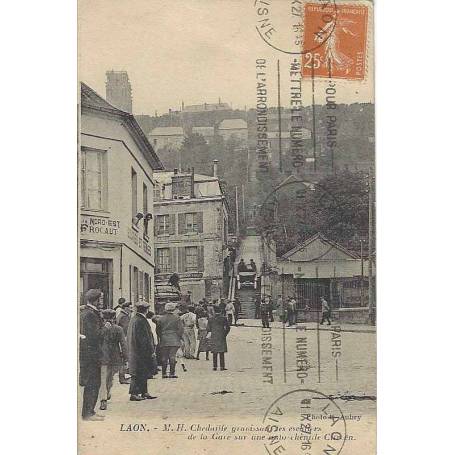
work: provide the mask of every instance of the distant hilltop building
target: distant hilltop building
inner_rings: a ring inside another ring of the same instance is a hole
[[[187,113],[207,112],[212,111],[221,111],[232,110],[228,103],[221,102],[221,99],[219,99],[219,102],[214,104],[212,103],[207,103],[192,105],[185,106],[182,101],[182,112]]]
[[[126,71],[116,71],[112,70],[106,72],[106,98],[109,103],[121,110],[132,114],[132,88]]]

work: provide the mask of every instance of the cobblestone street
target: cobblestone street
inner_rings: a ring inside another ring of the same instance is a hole
[[[317,325],[310,323],[283,330],[281,324],[273,323],[273,328],[269,331],[260,327],[233,327],[228,337],[227,371],[213,371],[211,360],[206,362],[204,354],[200,360],[185,360],[188,371],[184,373],[178,365],[178,379],[162,379],[158,376],[149,382],[149,392],[159,398],[140,402],[129,402],[128,386],[115,383],[104,422],[82,422],[80,426],[81,444],[80,451],[81,455],[103,454],[103,445],[115,436],[118,452],[110,450],[110,454],[122,453],[127,446],[130,454],[145,453],[144,448],[153,446],[153,453],[179,454],[176,444],[180,438],[187,438],[190,424],[260,425],[267,409],[275,400],[285,393],[297,389],[311,389],[333,397],[345,416],[361,416],[359,421],[347,420],[347,432],[355,437],[356,431],[375,431],[375,335],[373,327],[359,326],[345,332],[337,326],[325,326],[318,330]],[[302,378],[302,369],[297,362],[297,353],[306,355],[309,365],[306,378]],[[131,425],[146,424],[147,432],[121,431]],[[215,439],[211,451],[202,453],[226,453],[226,445],[220,446],[218,452]],[[264,447],[250,442],[252,453],[264,453]],[[159,452],[153,444],[157,444],[156,432],[160,432]],[[164,424],[170,424],[175,431],[165,431]],[[242,322],[251,326],[259,321],[246,320]],[[269,356],[267,343],[271,343],[273,355]],[[178,423],[184,423],[185,429],[177,431]],[[286,356],[283,349],[283,337],[286,344]],[[334,352],[342,353],[334,359]],[[283,372],[286,358],[286,374]],[[165,445],[172,440],[172,446]]]

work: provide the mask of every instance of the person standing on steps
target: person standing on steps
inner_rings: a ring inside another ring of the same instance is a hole
[[[331,318],[331,310],[330,306],[323,296],[319,299],[321,299],[322,313],[322,318],[320,324],[323,325],[325,320],[326,322],[327,320],[328,325],[331,325],[330,316]]]
[[[175,374],[176,358],[176,354],[183,340],[184,326],[179,316],[174,313],[176,309],[176,304],[170,302],[165,305],[165,314],[163,315],[157,320],[156,331],[158,337],[161,350],[162,360],[162,378],[178,378]],[[168,363],[170,368],[170,375],[167,374]]]
[[[230,330],[229,324],[225,316],[222,315],[219,307],[215,307],[215,316],[208,321],[207,330],[207,335],[209,338],[210,349],[213,356],[213,370],[216,371],[218,367],[218,356],[220,360],[220,370],[228,370],[225,367],[225,354],[227,351],[227,344],[226,337]]]
[[[235,298],[233,303],[234,307],[234,323],[237,327],[237,322],[239,319],[241,311],[241,303],[237,296]]]

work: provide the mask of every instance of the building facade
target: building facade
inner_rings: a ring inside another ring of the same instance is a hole
[[[246,121],[242,119],[226,119],[221,121],[218,127],[218,134],[226,141],[229,139],[235,139],[239,140],[246,146],[248,143],[248,127]]]
[[[162,149],[173,150],[178,150],[183,143],[184,139],[184,132],[182,127],[155,127],[151,132],[149,136],[150,141],[153,145],[156,150]]]
[[[106,71],[106,100],[115,107],[125,112],[132,113],[132,88],[126,71],[112,71]]]
[[[90,287],[103,290],[104,306],[113,307],[121,296],[132,303],[142,300],[153,303],[154,283],[153,228],[153,195],[154,191],[153,170],[162,169],[162,165],[144,134],[132,115],[118,109],[108,103],[90,88],[82,82],[80,107],[79,164],[80,279],[81,298]]]
[[[226,278],[224,263],[227,254],[228,214],[226,200],[217,177],[188,173],[179,173],[176,169],[172,172],[155,172],[155,179],[157,183],[154,206],[155,210],[155,246],[156,282],[167,282],[171,274],[178,272],[182,294],[191,291],[193,301],[198,301],[204,297],[212,299],[222,296]]]
[[[299,308],[308,307],[314,310],[318,310],[320,306],[320,297],[324,296],[331,304],[334,309],[343,308],[368,308],[368,268],[366,258],[362,258],[319,233],[298,245],[278,259],[277,266],[278,273],[275,285],[275,295],[280,294],[287,296],[296,296]]]

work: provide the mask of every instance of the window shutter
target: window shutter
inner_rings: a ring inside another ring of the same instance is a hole
[[[174,235],[175,233],[176,218],[175,214],[170,214],[169,217],[169,233],[170,235]]]
[[[203,272],[204,270],[204,246],[198,246],[198,270],[199,272]]]
[[[154,228],[154,235],[157,236],[158,234],[158,216],[154,217],[150,222],[153,222]]]
[[[158,256],[158,251],[156,247],[154,251],[155,253],[154,257],[155,263],[155,269],[156,273],[157,273],[161,272],[159,271]]]
[[[178,234],[184,234],[186,233],[185,224],[185,214],[183,213],[179,213],[178,216]]]
[[[203,212],[197,212],[197,217],[198,231],[199,233],[203,233]]]
[[[185,272],[185,248],[183,247],[177,247],[178,259],[178,272],[180,273]]]
[[[177,261],[177,248],[174,247],[169,249],[170,251],[169,255],[170,259],[170,265],[171,273],[173,273],[177,272],[178,268]]]

